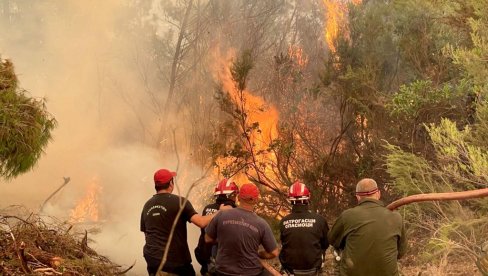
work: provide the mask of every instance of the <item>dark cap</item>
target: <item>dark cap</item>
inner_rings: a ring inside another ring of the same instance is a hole
[[[239,198],[246,200],[251,200],[256,199],[258,198],[260,194],[259,190],[256,185],[255,185],[251,183],[247,183],[243,185],[242,185],[239,190]]]
[[[177,175],[176,172],[173,172],[166,169],[161,169],[157,171],[156,171],[154,175],[154,180],[155,184],[158,183],[162,184],[167,183],[175,176]]]

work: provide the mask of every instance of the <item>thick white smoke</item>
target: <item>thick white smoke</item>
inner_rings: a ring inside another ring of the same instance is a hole
[[[102,191],[99,200],[101,232],[90,237],[96,241],[93,247],[122,265],[129,266],[135,259],[137,263],[131,275],[145,275],[145,265],[142,255],[143,235],[139,230],[140,211],[144,203],[153,193],[152,176],[155,170],[164,167],[176,170],[177,157],[171,154],[163,157],[141,137],[144,130],[140,122],[140,118],[152,118],[146,114],[134,114],[144,112],[143,103],[138,98],[144,86],[140,77],[141,69],[135,62],[139,53],[145,51],[144,35],[129,23],[139,21],[133,1],[108,0],[66,1],[27,1],[1,0],[0,5],[0,54],[14,63],[21,87],[29,91],[32,96],[46,98],[48,109],[59,122],[52,141],[36,167],[32,171],[8,182],[0,179],[0,209],[12,204],[23,205],[36,211],[42,203],[63,181],[63,177],[70,177],[71,181],[47,204],[45,213],[67,219],[71,210],[83,196],[90,182],[96,177]],[[189,166],[180,168],[186,172],[178,181],[184,194],[188,183],[202,175],[201,169]],[[194,248],[200,230],[189,224],[189,237],[190,249]],[[157,126],[158,120],[145,122],[146,126]],[[181,166],[185,164],[184,153],[180,153]],[[161,89],[160,93],[164,96],[165,90]]]

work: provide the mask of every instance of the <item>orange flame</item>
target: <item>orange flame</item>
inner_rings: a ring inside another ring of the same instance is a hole
[[[71,210],[70,219],[69,221],[72,223],[95,222],[99,220],[99,206],[98,202],[99,196],[102,190],[98,178],[95,177],[88,185],[86,191],[85,196],[80,200],[78,202],[74,209]]]
[[[246,112],[247,116],[246,121],[249,126],[255,123],[259,123],[259,131],[254,131],[250,133],[250,140],[254,153],[260,152],[262,154],[255,155],[257,163],[263,164],[267,164],[276,160],[276,156],[271,152],[265,152],[271,142],[278,137],[278,131],[277,127],[279,116],[277,109],[273,106],[266,103],[263,98],[252,94],[249,90],[244,90],[242,94],[243,99],[241,102],[240,94],[234,83],[230,69],[231,63],[235,56],[234,51],[229,51],[225,58],[217,54],[216,61],[216,67],[214,71],[215,78],[222,83],[223,88],[229,95],[232,101],[240,107],[242,103],[242,109]],[[234,177],[237,181],[249,182],[245,175],[241,174]],[[224,166],[230,162],[224,158],[222,158],[216,162],[221,166]],[[264,171],[271,169],[265,168]]]
[[[347,5],[349,1],[351,1],[354,5],[358,5],[362,3],[362,0],[343,0],[345,1],[337,0],[323,0],[326,10],[326,20],[325,39],[329,48],[331,52],[335,53],[337,49],[335,44],[339,35],[340,30],[343,32],[343,36],[346,40],[350,40],[350,35],[348,27],[347,18],[348,10]]]

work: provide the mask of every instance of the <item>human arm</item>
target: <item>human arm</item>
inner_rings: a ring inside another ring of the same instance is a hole
[[[264,259],[272,259],[278,256],[279,254],[279,249],[277,246],[275,249],[270,252],[265,251],[267,250],[262,250],[258,251],[259,258]]]
[[[217,229],[219,221],[220,215],[215,215],[215,217],[209,224],[205,229],[205,234],[204,238],[206,243],[212,243],[216,242],[217,236]]]
[[[144,212],[144,209],[141,213],[140,226],[140,230],[141,232],[145,232],[146,229],[145,228]]]
[[[215,213],[203,216],[203,215],[194,214],[191,218],[190,221],[194,224],[203,229],[204,228],[206,227],[215,216],[215,215],[221,211],[225,210],[232,209],[232,206],[228,206],[223,204],[221,204],[218,211]]]
[[[322,234],[320,240],[321,248],[324,252],[324,256],[325,254],[325,252],[329,246],[328,236],[329,229],[327,221],[324,218],[323,223],[322,230]]]
[[[205,236],[205,242],[208,243],[214,243],[216,240],[210,236],[206,233]]]
[[[215,213],[213,214],[212,214],[204,216],[197,214],[193,215],[190,219],[191,223],[192,223],[201,228],[205,228],[210,222],[212,220],[216,213]]]
[[[407,248],[407,243],[405,227],[402,221],[402,228],[400,237],[399,237],[397,242],[398,250],[398,254],[397,258],[399,259],[405,255]]]
[[[263,220],[264,226],[263,230],[264,230],[261,243],[262,243],[264,250],[262,250],[258,251],[258,256],[263,259],[271,259],[277,257],[279,254],[279,249],[275,238],[269,225]]]
[[[339,216],[330,230],[327,235],[327,237],[329,245],[331,245],[336,249],[342,249],[343,246],[342,241],[344,238],[344,228],[345,230],[343,219],[343,215]]]

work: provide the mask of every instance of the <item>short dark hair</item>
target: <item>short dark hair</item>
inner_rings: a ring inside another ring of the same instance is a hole
[[[158,193],[161,190],[168,189],[170,185],[173,181],[173,177],[171,180],[165,183],[162,183],[158,181],[155,181],[155,188]]]

